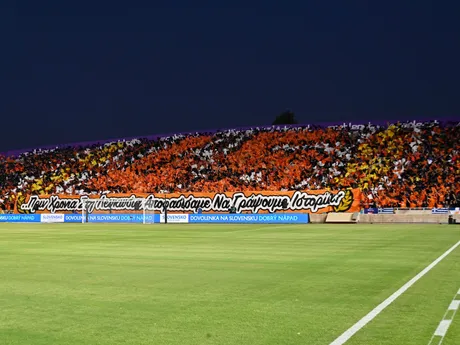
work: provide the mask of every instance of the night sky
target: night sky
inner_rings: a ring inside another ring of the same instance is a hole
[[[287,108],[292,109],[301,123],[383,120],[458,117],[460,113],[460,3],[456,1],[355,1],[351,0],[307,1],[119,1],[115,0],[81,1],[20,1],[2,0],[0,4],[1,47],[0,52],[0,151],[71,142],[184,131],[271,124],[275,116]]]

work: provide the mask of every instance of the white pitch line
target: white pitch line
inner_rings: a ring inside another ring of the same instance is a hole
[[[460,300],[455,300],[453,301],[452,301],[450,305],[448,310],[454,310],[454,311],[459,309],[460,304]]]
[[[437,336],[443,337],[445,336],[450,325],[452,321],[450,320],[442,320],[439,325],[434,334]]]
[[[442,319],[430,340],[428,345],[432,345],[434,340],[436,339],[438,340],[437,345],[441,345],[456,314],[459,308],[460,304],[460,289],[454,296]],[[447,315],[452,311],[450,318],[447,318]]]
[[[460,241],[459,241],[449,249],[409,281],[384,301],[376,307],[365,316],[332,342],[328,345],[341,345],[345,343],[355,334],[382,312],[386,308],[398,298],[405,292],[414,284],[425,275],[454,250],[460,245]]]
[[[272,229],[285,228],[286,225],[291,225],[289,224],[285,224],[278,226],[270,226],[270,224],[267,224],[267,226],[251,228],[247,229],[237,230],[225,232],[227,233],[231,233],[231,234],[235,233],[244,232],[249,232],[261,230],[267,229],[271,230]]]

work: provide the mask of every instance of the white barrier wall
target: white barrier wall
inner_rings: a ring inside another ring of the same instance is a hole
[[[448,224],[448,215],[437,215],[429,214],[427,215],[423,214],[419,215],[415,214],[405,214],[401,215],[397,214],[392,215],[390,214],[360,214],[358,218],[358,223],[421,223],[444,224]]]

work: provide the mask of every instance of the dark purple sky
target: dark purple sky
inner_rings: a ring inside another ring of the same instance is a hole
[[[131,0],[65,1],[0,0],[0,27],[2,34],[0,54],[1,71],[0,76],[0,151],[50,144],[128,136],[228,127],[270,124],[276,115],[288,107],[294,110],[299,120],[305,123],[321,121],[458,117],[460,113],[460,20],[460,3],[455,1],[323,1],[147,1]]]

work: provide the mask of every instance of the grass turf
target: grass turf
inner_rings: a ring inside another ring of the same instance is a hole
[[[444,225],[265,225],[142,225],[0,224],[0,344],[69,344],[73,345],[126,344],[190,345],[292,344],[327,345],[447,250],[460,239],[460,227]],[[460,248],[453,252],[349,341],[349,345],[396,345],[427,344],[460,284]],[[443,344],[460,345],[460,317],[456,317]]]

